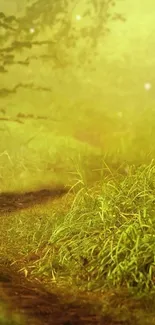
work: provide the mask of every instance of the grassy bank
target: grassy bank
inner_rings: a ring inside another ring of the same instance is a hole
[[[78,168],[73,175],[74,185],[69,193],[61,199],[56,199],[43,205],[37,205],[26,210],[1,215],[0,232],[0,259],[2,264],[10,265],[27,278],[36,279],[46,287],[49,291],[58,293],[67,292],[68,299],[72,300],[74,295],[80,295],[84,293],[85,297],[91,298],[100,303],[102,312],[107,321],[116,320],[133,324],[154,324],[154,302],[155,264],[154,260],[155,244],[155,207],[154,203],[155,185],[155,165],[153,160],[149,165],[129,165],[122,169],[112,169],[104,161],[100,172],[100,180],[93,183],[89,187],[84,171]]]
[[[1,233],[0,244],[0,254],[1,260],[9,259],[12,263],[22,261],[25,274],[46,278],[54,282],[74,283],[82,290],[102,290],[106,288],[127,287],[143,292],[154,288],[155,270],[154,258],[155,244],[155,213],[154,203],[155,183],[154,179],[155,167],[152,161],[151,165],[138,167],[130,166],[126,175],[114,174],[109,170],[109,176],[102,174],[102,180],[91,188],[87,187],[80,172],[74,187],[75,193],[60,200],[56,201],[54,205],[50,203],[43,207],[37,207],[2,218],[0,228]]]

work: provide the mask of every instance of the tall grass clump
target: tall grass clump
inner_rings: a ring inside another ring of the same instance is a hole
[[[94,188],[88,188],[87,184],[80,170],[78,170],[78,177],[74,186],[74,190],[78,189],[69,212],[61,218],[56,218],[51,228],[51,233],[48,239],[48,244],[44,250],[42,258],[35,262],[35,267],[32,273],[49,276],[55,281],[68,275],[73,281],[83,288],[91,290],[99,290],[103,288],[116,287],[122,286],[130,288],[134,288],[140,291],[153,290],[155,281],[155,166],[153,160],[150,165],[144,165],[137,167],[129,165],[127,174],[123,176],[111,173],[108,167],[109,173],[109,177],[105,177],[102,169],[102,179],[99,185]]]

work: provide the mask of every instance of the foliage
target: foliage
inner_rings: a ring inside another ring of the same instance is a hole
[[[30,60],[40,58],[44,60],[52,60],[55,64],[57,68],[63,68],[70,64],[72,60],[72,50],[74,47],[78,51],[79,42],[83,43],[78,55],[79,64],[86,62],[96,51],[99,40],[109,32],[107,25],[110,19],[121,19],[121,16],[113,15],[109,13],[110,7],[115,6],[114,0],[86,1],[80,5],[79,11],[82,12],[82,16],[76,14],[79,3],[76,1],[66,1],[61,0],[54,2],[43,0],[39,0],[34,3],[31,3],[26,9],[25,17],[6,16],[2,11],[0,14],[0,24],[1,28],[0,39],[1,46],[0,55],[0,72],[5,74],[8,70],[10,65],[14,64],[25,65],[29,65]],[[28,54],[25,59],[18,60],[16,55],[27,50],[28,50]],[[38,55],[40,47],[45,47],[45,53]],[[81,23],[81,21],[75,23],[76,18],[80,20],[80,18],[87,21],[87,24]],[[32,53],[32,49],[37,46],[37,54],[35,57]],[[82,26],[77,27],[78,24]]]
[[[105,178],[103,173],[102,180],[98,186],[91,188],[87,186],[83,173],[79,168],[77,172],[78,178],[72,190],[79,190],[73,195],[70,209],[67,212],[59,203],[57,209],[35,211],[32,219],[32,211],[27,213],[25,212],[15,216],[11,219],[3,219],[3,225],[0,227],[7,229],[7,236],[1,236],[2,245],[0,253],[2,260],[7,256],[18,263],[17,255],[22,256],[25,262],[25,255],[30,256],[35,254],[35,263],[31,259],[25,264],[23,269],[26,274],[30,274],[34,276],[42,276],[55,282],[68,281],[75,283],[80,287],[90,290],[101,290],[107,288],[123,287],[136,290],[140,293],[154,290],[155,270],[154,254],[155,248],[154,234],[155,230],[155,214],[154,204],[155,182],[155,166],[153,161],[149,166],[142,165],[138,167],[134,166],[129,167],[126,177],[111,173],[107,165],[109,176]]]

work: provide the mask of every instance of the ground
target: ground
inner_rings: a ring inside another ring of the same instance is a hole
[[[65,325],[91,324],[102,325],[126,325],[155,324],[155,313],[150,309],[148,309],[149,304],[146,300],[141,301],[134,298],[129,298],[125,289],[121,291],[109,291],[105,293],[100,293],[86,292],[80,293],[77,289],[71,288],[63,290],[59,288],[53,287],[53,293],[38,279],[29,279],[19,273],[17,266],[1,262],[0,269],[0,296],[1,302],[7,309],[5,319],[0,321],[2,325],[13,324],[19,325],[28,323],[32,325],[54,325],[58,324]],[[5,212],[5,217],[9,217],[10,213],[20,209],[24,210],[35,204],[45,203],[47,201],[64,195],[68,191],[62,188],[54,190],[42,190],[35,192],[17,194],[6,193],[0,196],[0,210],[2,217]],[[19,313],[18,318],[14,319],[14,313]]]
[[[66,325],[81,324],[102,324],[101,316],[97,315],[93,311],[94,307],[88,303],[68,303],[68,296],[66,297],[66,301],[61,301],[58,295],[49,293],[40,285],[35,281],[32,282],[27,280],[16,272],[13,267],[7,266],[2,264],[0,270],[0,293],[1,301],[8,305],[9,319],[13,311],[19,311],[31,324],[43,324],[47,325],[54,324],[62,324]],[[36,192],[18,193],[5,193],[0,195],[0,213],[9,213],[21,209],[25,209],[37,203],[38,204],[52,199],[53,198],[59,198],[67,192],[67,190],[63,188],[58,188],[54,190],[40,190]],[[21,318],[21,323],[25,320]]]

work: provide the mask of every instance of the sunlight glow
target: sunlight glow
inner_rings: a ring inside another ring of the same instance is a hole
[[[76,20],[81,20],[81,16],[80,15],[76,15]]]
[[[152,86],[151,83],[148,82],[144,84],[144,87],[146,90],[150,90]]]
[[[29,32],[30,30],[30,33],[34,33],[35,31],[35,29],[34,28],[30,28]]]

